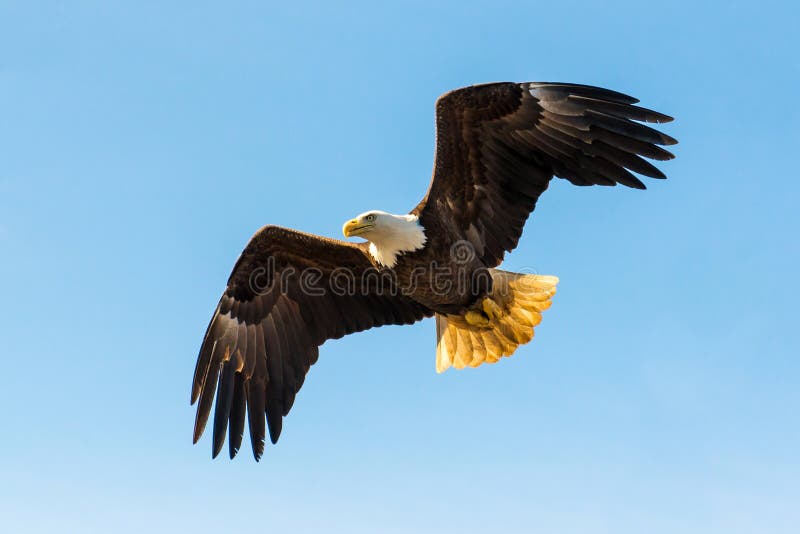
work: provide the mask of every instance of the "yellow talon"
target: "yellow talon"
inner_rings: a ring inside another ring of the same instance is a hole
[[[481,305],[484,312],[490,320],[496,320],[500,318],[503,314],[501,309],[490,297],[485,297],[482,301]]]
[[[469,325],[475,326],[484,327],[489,325],[489,319],[479,312],[473,310],[469,310],[465,313],[464,318]]]

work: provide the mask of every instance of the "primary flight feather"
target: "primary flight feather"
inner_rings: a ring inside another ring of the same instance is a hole
[[[367,240],[363,244],[340,241],[275,226],[265,226],[253,236],[238,259],[206,331],[196,365],[190,402],[198,402],[194,433],[195,443],[204,431],[214,403],[213,457],[220,452],[228,433],[230,458],[237,455],[247,424],[255,459],[262,457],[267,431],[273,444],[311,365],[317,361],[319,346],[328,340],[377,326],[409,324],[435,315],[437,335],[436,371],[495,362],[532,339],[534,329],[555,292],[557,277],[510,273],[497,269],[505,253],[516,248],[526,220],[554,175],[578,185],[623,185],[644,190],[645,186],[633,173],[658,179],[666,176],[645,159],[668,160],[674,156],[660,146],[676,144],[677,140],[643,124],[669,122],[673,118],[635,105],[638,100],[614,91],[577,84],[536,82],[524,83],[506,82],[472,86],[445,93],[436,102],[436,144],[433,177],[425,198],[407,214],[396,215],[372,209],[343,224],[344,237],[358,236]]]

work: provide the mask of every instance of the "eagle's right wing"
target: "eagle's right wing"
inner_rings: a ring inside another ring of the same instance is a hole
[[[191,397],[192,405],[199,399],[194,430],[194,443],[202,436],[216,394],[216,406],[213,427],[213,455],[220,453],[228,427],[230,429],[229,452],[232,459],[240,447],[247,413],[254,457],[258,460],[263,453],[267,423],[271,440],[274,444],[280,435],[283,417],[288,413],[310,367],[317,359],[319,346],[325,341],[377,326],[393,324],[411,324],[433,313],[398,292],[390,280],[380,276],[366,256],[362,246],[268,225],[257,232],[247,245],[236,264],[206,332],[196,365]]]

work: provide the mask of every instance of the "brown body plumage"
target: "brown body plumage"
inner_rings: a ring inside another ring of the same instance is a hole
[[[578,185],[623,185],[644,189],[644,184],[629,171],[660,179],[665,175],[639,156],[660,160],[670,159],[673,155],[656,145],[671,145],[677,141],[638,122],[667,122],[672,118],[634,105],[638,101],[620,93],[588,86],[554,83],[497,83],[460,89],[441,96],[436,105],[436,154],[432,181],[424,199],[400,223],[420,230],[421,244],[399,251],[388,264],[379,262],[366,244],[354,244],[268,225],[254,235],[238,260],[206,332],[195,371],[191,402],[199,400],[194,436],[196,442],[204,430],[216,394],[213,446],[214,456],[220,451],[227,431],[231,458],[239,451],[247,419],[256,460],[262,455],[267,428],[274,443],[310,367],[317,359],[319,346],[328,340],[383,324],[408,324],[437,315],[437,368],[473,366],[498,360],[528,341],[555,291],[556,277],[527,276],[495,270],[505,254],[517,245],[525,222],[554,175]],[[359,218],[347,223],[373,242],[366,229],[375,225]],[[434,265],[439,276],[433,283]]]

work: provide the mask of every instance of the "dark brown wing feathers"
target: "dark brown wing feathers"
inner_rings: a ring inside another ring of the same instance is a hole
[[[420,215],[423,225],[432,219],[452,221],[460,235],[472,242],[481,258],[488,266],[498,265],[506,252],[516,246],[527,218],[554,175],[578,185],[622,185],[644,189],[644,185],[632,172],[655,178],[665,178],[664,174],[642,157],[658,160],[672,159],[672,154],[658,146],[676,144],[675,139],[639,122],[662,123],[672,121],[671,117],[635,105],[639,100],[617,92],[578,84],[534,82],[530,83],[497,83],[464,88],[442,95],[436,105],[436,154],[433,178],[427,195],[413,212]]]
[[[241,444],[245,424],[248,420],[254,457],[262,456],[267,430],[273,444],[281,434],[283,416],[287,415],[311,365],[317,361],[319,346],[326,340],[369,328],[389,324],[409,324],[431,315],[430,310],[401,295],[385,294],[356,291],[346,293],[330,291],[330,276],[336,268],[346,268],[356,280],[373,267],[361,246],[323,238],[283,228],[268,226],[259,231],[250,241],[237,262],[206,333],[197,361],[191,397],[192,404],[199,400],[193,440],[199,440],[209,418],[216,393],[216,404],[213,425],[213,456],[221,451],[225,438],[229,434],[229,455],[235,456]],[[301,286],[300,277],[311,269],[315,272],[316,284]]]

